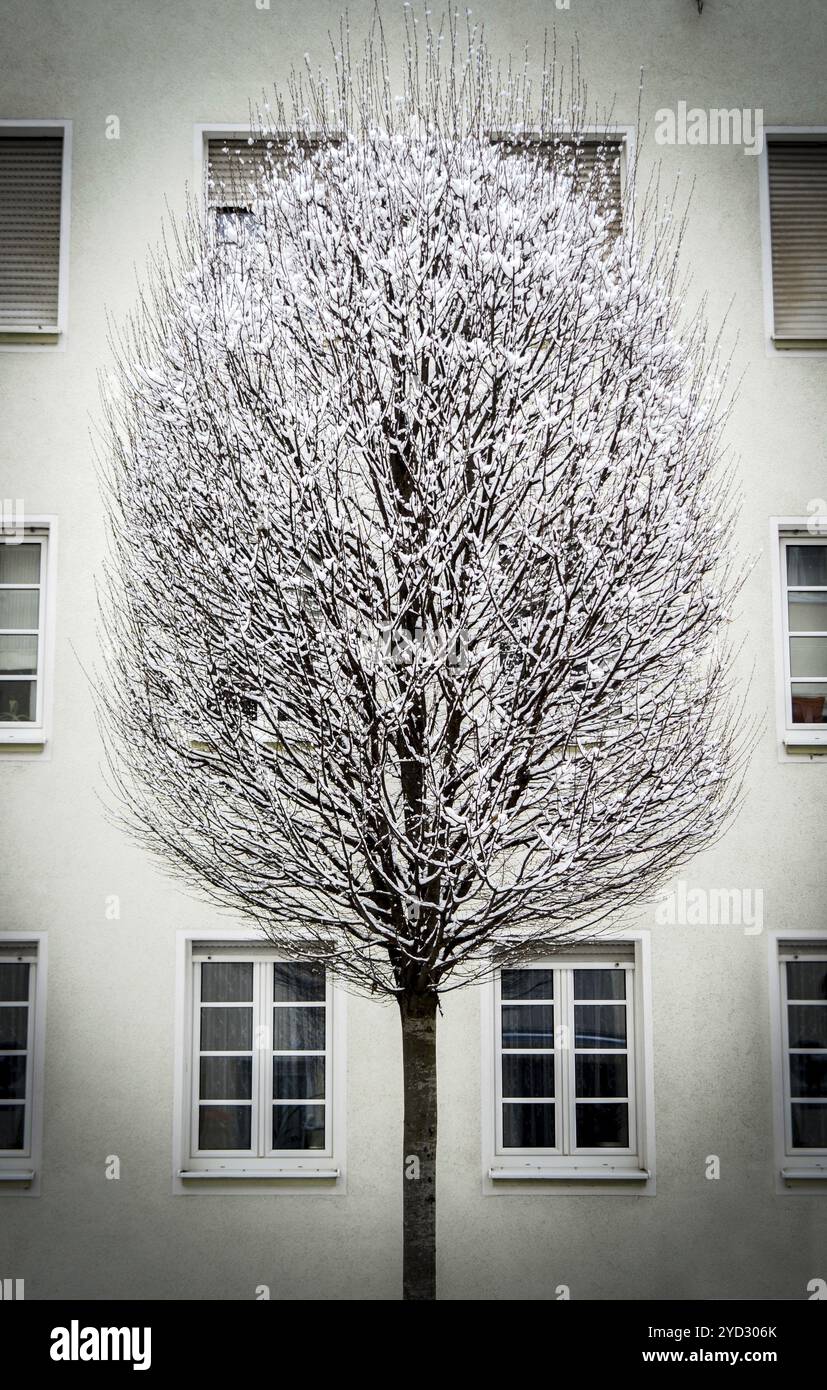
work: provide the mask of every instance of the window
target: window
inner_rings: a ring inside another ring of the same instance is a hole
[[[0,744],[45,744],[48,710],[51,622],[50,589],[53,583],[54,522],[45,525],[24,524],[13,534],[0,534]]]
[[[779,529],[780,628],[782,647],[780,666],[781,686],[779,708],[784,743],[793,747],[827,745],[827,578],[827,540],[809,534],[803,522],[800,528]]]
[[[776,1065],[780,1072],[778,1091],[783,1112],[779,1128],[781,1136],[781,1176],[790,1183],[808,1179],[827,1179],[827,936],[779,940],[777,944],[777,983],[773,992],[777,999],[778,1015]]]
[[[68,211],[70,123],[65,121],[25,122],[0,121],[0,340],[10,343],[30,341],[42,344],[55,340],[65,327],[68,260]]]
[[[42,1065],[43,1000],[38,973],[44,965],[45,941],[35,936],[12,940],[0,937],[0,1196],[15,1191],[35,1191],[40,1134],[39,1100],[42,1087],[41,1069]]]
[[[339,1172],[333,1153],[342,1150],[334,1101],[335,1090],[334,1034],[341,1002],[335,1003],[332,979],[320,963],[282,960],[272,948],[255,942],[193,942],[190,958],[189,1058],[185,1080],[186,1136],[183,1168],[177,1176],[306,1177],[337,1179]]]
[[[772,337],[778,343],[827,343],[827,139],[777,138],[768,139],[767,160],[773,320]]]
[[[528,1177],[608,1178],[648,1179],[643,1157],[647,1144],[642,1102],[645,1088],[642,1060],[641,994],[634,943],[622,943],[607,951],[588,949],[501,970],[492,989],[494,1078],[491,1094],[494,1110],[492,1179]]]
[[[563,137],[559,143],[569,146],[573,157],[577,186],[585,190],[596,177],[599,165],[605,182],[605,201],[604,212],[613,212],[618,230],[621,225],[623,198],[623,159],[629,133],[622,135],[608,132],[604,134],[584,134],[576,142]],[[525,144],[511,145],[507,137],[496,137],[505,138],[509,153],[523,153],[527,150]],[[536,142],[538,150],[551,147],[551,141],[547,147],[538,138]]]
[[[217,239],[223,242],[235,242],[244,232],[257,232],[257,221],[253,213],[254,186],[265,166],[282,162],[279,139],[250,138],[249,127],[239,127],[230,133],[220,135],[203,131],[205,180],[206,204],[214,220]],[[308,137],[308,145],[319,143],[312,137]]]

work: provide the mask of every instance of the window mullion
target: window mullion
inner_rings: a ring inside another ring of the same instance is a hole
[[[267,1129],[268,1110],[267,1097],[268,1078],[272,1076],[272,965],[268,962],[257,962],[255,966],[255,986],[256,1016],[254,1062],[256,1073],[253,1089],[256,1112],[254,1130],[257,1136],[257,1153],[259,1157],[265,1156],[270,1148]]]
[[[575,1090],[573,1073],[574,1061],[574,1020],[572,980],[572,972],[564,967],[557,972],[559,980],[558,992],[561,1003],[561,1020],[566,1031],[561,1035],[563,1044],[560,1049],[561,1094],[559,1112],[561,1123],[560,1149],[563,1154],[568,1155],[572,1153],[575,1131],[574,1126],[573,1099]]]

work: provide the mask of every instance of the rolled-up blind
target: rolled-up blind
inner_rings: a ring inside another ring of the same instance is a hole
[[[771,140],[768,145],[768,160],[773,292],[774,338],[792,340],[827,340],[827,141],[779,141]]]
[[[247,137],[239,136],[228,138],[212,138],[208,140],[208,159],[207,200],[211,208],[247,208],[252,201],[250,185],[255,184],[265,163],[279,160],[277,144],[257,139],[251,144]]]
[[[575,167],[578,185],[582,188],[588,186],[600,161],[605,175],[605,188],[601,190],[600,202],[604,212],[614,211],[616,215],[616,226],[620,227],[622,212],[621,159],[623,148],[622,141],[615,139],[583,138],[575,147]],[[506,136],[505,142],[508,153],[524,153],[531,150],[531,144],[512,145]],[[545,150],[551,152],[558,141],[555,139],[537,143],[538,152]],[[573,140],[561,137],[559,142],[573,147]]]
[[[249,184],[255,182],[265,157],[278,159],[277,145],[273,141],[268,151],[264,140],[254,140],[252,145],[247,137],[239,136],[227,138],[211,138],[208,142],[208,202],[211,207],[247,207],[250,201]],[[620,216],[622,199],[620,165],[623,146],[619,140],[586,140],[578,146],[576,157],[578,176],[581,183],[589,182],[599,158],[605,162],[609,206]]]
[[[607,141],[602,143],[597,141],[587,141],[578,147],[576,158],[578,174],[581,183],[586,184],[591,178],[599,159],[605,161],[608,206],[617,214],[618,224],[621,216],[622,199],[620,166],[622,147],[621,142]]]
[[[59,306],[60,235],[63,140],[62,135],[51,136],[0,135],[0,332],[18,329],[57,331]]]

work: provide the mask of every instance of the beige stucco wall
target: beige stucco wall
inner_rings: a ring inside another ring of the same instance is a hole
[[[49,756],[39,763],[0,756],[2,816],[0,929],[48,932],[50,946],[42,1196],[0,1204],[0,1276],[25,1277],[27,1297],[249,1298],[265,1282],[275,1297],[377,1298],[398,1296],[400,1244],[400,1065],[397,1021],[391,1008],[352,1000],[348,1028],[348,1181],[345,1195],[171,1195],[175,930],[221,925],[213,912],[183,895],[104,819],[98,803],[100,754],[85,669],[95,662],[93,581],[103,542],[90,439],[96,411],[96,372],[107,363],[105,315],[121,316],[134,298],[135,273],[160,231],[165,199],[178,208],[194,169],[193,123],[243,121],[248,104],[308,51],[324,60],[340,3],[224,0],[2,0],[3,74],[0,117],[66,117],[74,121],[69,322],[64,351],[0,353],[0,498],[24,497],[28,513],[57,513],[60,531],[54,731]],[[658,1195],[481,1194],[479,991],[450,995],[441,1025],[440,1287],[449,1298],[549,1298],[565,1283],[574,1298],[803,1298],[808,1280],[827,1276],[826,1195],[775,1192],[767,957],[769,929],[823,930],[827,761],[793,766],[777,757],[768,517],[805,514],[808,501],[826,495],[827,358],[773,358],[765,352],[757,159],[729,147],[656,148],[653,112],[675,106],[763,108],[765,124],[827,125],[827,23],[822,0],[708,0],[701,18],[692,0],[572,0],[568,10],[524,1],[475,0],[496,50],[541,43],[543,26],[554,22],[564,50],[577,33],[589,86],[620,123],[635,123],[640,65],[645,68],[641,164],[662,156],[665,179],[697,183],[686,243],[687,265],[716,322],[734,300],[727,337],[742,384],[729,435],[740,461],[745,508],[735,544],[758,559],[741,598],[742,669],[755,668],[748,708],[767,723],[756,747],[740,819],[719,846],[683,875],[692,885],[763,888],[765,928],[757,937],[732,928],[652,927]],[[350,0],[351,27],[358,31],[373,4]],[[704,1159],[721,1157],[721,1180],[706,1181]],[[104,1179],[105,1159],[120,1156],[121,1180]],[[120,896],[121,920],[106,920],[105,898]],[[106,119],[120,119],[120,140],[105,139]]]

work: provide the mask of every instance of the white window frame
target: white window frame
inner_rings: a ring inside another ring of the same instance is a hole
[[[9,119],[0,119],[0,134],[18,133],[28,137],[47,136],[62,131],[63,144],[61,176],[61,193],[58,286],[58,308],[57,323],[40,329],[35,327],[3,328],[0,332],[0,352],[41,351],[65,350],[65,339],[68,317],[72,142],[73,121],[66,119]]]
[[[34,756],[41,758],[51,736],[54,692],[55,602],[57,566],[57,519],[54,515],[33,516],[23,516],[19,531],[12,532],[0,530],[0,545],[37,542],[41,545],[40,598],[38,638],[38,666],[36,680],[37,709],[35,720],[0,724],[0,757],[3,749],[21,748],[21,753],[15,753],[15,759],[20,760],[27,750],[34,750]]]
[[[773,608],[777,750],[779,762],[812,762],[827,758],[827,723],[815,725],[793,724],[792,718],[785,552],[786,544],[818,543],[827,544],[827,531],[822,531],[814,517],[773,517],[770,521],[770,544]]]
[[[41,1182],[46,1009],[47,949],[47,934],[43,932],[21,933],[0,932],[0,942],[6,947],[11,946],[20,952],[16,958],[30,964],[29,1020],[27,1058],[25,1135],[23,1150],[0,1150],[0,1196],[39,1196]]]
[[[765,352],[768,357],[779,358],[821,358],[827,356],[827,341],[814,340],[811,347],[786,347],[782,340],[776,341],[774,334],[774,309],[770,207],[768,145],[774,141],[788,140],[822,142],[827,141],[827,126],[774,126],[764,126],[764,138],[758,161],[759,191],[759,214],[761,237]]]
[[[260,1156],[257,1145],[249,1151],[200,1151],[197,1146],[198,1099],[196,1082],[199,1056],[199,1009],[197,960],[193,950],[194,943],[216,941],[216,959],[254,961],[269,965],[286,957],[250,931],[179,931],[177,935],[175,1081],[173,1141],[173,1192],[258,1191],[345,1191],[346,994],[327,971],[326,994],[327,1021],[325,1047],[326,1067],[326,1146],[324,1150],[276,1151],[268,1147]],[[260,1125],[266,1123],[270,1099],[265,1093],[269,1069],[259,1065],[255,1047],[253,1055],[253,1093],[258,1099]],[[254,971],[254,986],[259,1017],[265,1017],[272,1002],[272,970]]]
[[[605,934],[578,952],[577,948],[524,959],[516,968],[533,966],[563,970],[616,967],[626,970],[629,1055],[629,1145],[625,1150],[577,1149],[570,1141],[569,1132],[575,1101],[561,1063],[561,1049],[555,1049],[555,1090],[565,1114],[563,1132],[557,1131],[558,1147],[553,1150],[506,1150],[501,1142],[500,986],[498,973],[481,987],[482,1052],[482,1186],[484,1195],[522,1191],[530,1181],[532,1192],[629,1192],[647,1196],[655,1194],[655,1158],[650,935],[645,931]],[[562,997],[555,1000],[555,1033],[560,1025],[559,1005],[570,999],[571,976],[567,976]],[[562,1152],[561,1137],[571,1151]]]
[[[786,963],[791,959],[827,959],[827,931],[785,931],[772,932],[768,938],[769,989],[773,1092],[775,1168],[775,1188],[777,1193],[804,1192],[827,1192],[827,1150],[811,1150],[793,1149],[791,1142],[791,1122],[786,1009]]]

